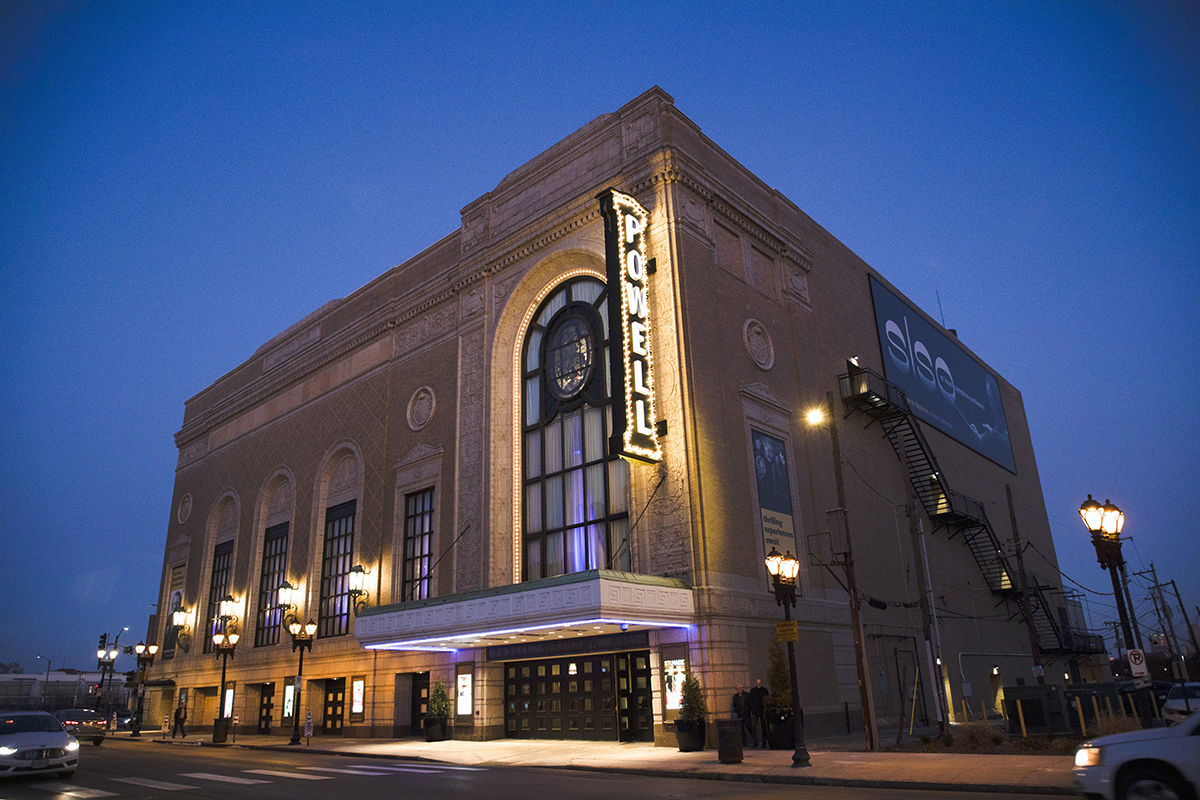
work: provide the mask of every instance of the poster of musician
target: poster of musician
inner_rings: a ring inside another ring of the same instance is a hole
[[[785,441],[752,428],[751,433],[754,452],[754,467],[764,548],[763,553],[769,553],[773,547],[781,553],[790,553],[798,558],[798,550],[796,545],[790,484],[790,476]]]

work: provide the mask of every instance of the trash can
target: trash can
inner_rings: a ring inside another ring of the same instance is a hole
[[[212,741],[214,744],[219,743],[223,743],[227,741],[229,725],[229,718],[216,718],[214,722]]]
[[[742,762],[743,754],[742,723],[740,719],[732,719],[728,720],[717,720],[718,759],[721,764],[733,764]]]

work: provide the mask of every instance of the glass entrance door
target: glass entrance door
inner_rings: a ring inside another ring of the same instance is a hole
[[[345,707],[345,693],[346,681],[343,677],[339,679],[329,679],[325,681],[325,694],[323,728],[324,733],[341,732],[343,724]]]
[[[275,687],[275,683],[265,683],[261,685],[261,692],[259,708],[258,727],[259,734],[270,735],[272,723],[273,702]]]
[[[505,664],[505,716],[506,736],[513,738],[652,741],[652,728],[649,651],[631,653],[589,655]]]

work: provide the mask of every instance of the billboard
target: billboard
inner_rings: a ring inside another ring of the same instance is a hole
[[[997,381],[990,371],[962,348],[958,343],[929,324],[914,307],[894,293],[872,276],[870,281],[886,379],[906,392],[910,407],[915,416],[1015,474],[1016,470],[1003,406]]]

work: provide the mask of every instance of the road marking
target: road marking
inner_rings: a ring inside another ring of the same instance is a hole
[[[111,797],[118,796],[114,793],[96,789],[89,789],[82,787],[64,783],[44,783],[42,784],[37,784],[36,788],[63,796],[78,798],[90,798]]]
[[[357,769],[347,769],[323,767],[299,767],[303,770],[330,772],[344,774],[366,776],[385,776],[393,773],[387,771],[367,771],[367,768]]]
[[[114,778],[111,780],[167,791],[192,790],[200,788],[196,786],[186,785],[141,778]]]
[[[482,771],[486,769],[481,767],[450,765],[416,764],[409,766],[377,765],[351,765],[356,769],[384,770],[406,772],[420,771],[425,772],[454,771]]]
[[[325,780],[332,779],[332,776],[313,775],[309,775],[292,772],[258,769],[242,770],[243,772],[278,777],[290,778],[306,780]]]
[[[181,774],[181,777],[185,777],[244,785],[270,783],[270,781],[264,781],[239,777],[199,772],[201,773],[189,773]]]

